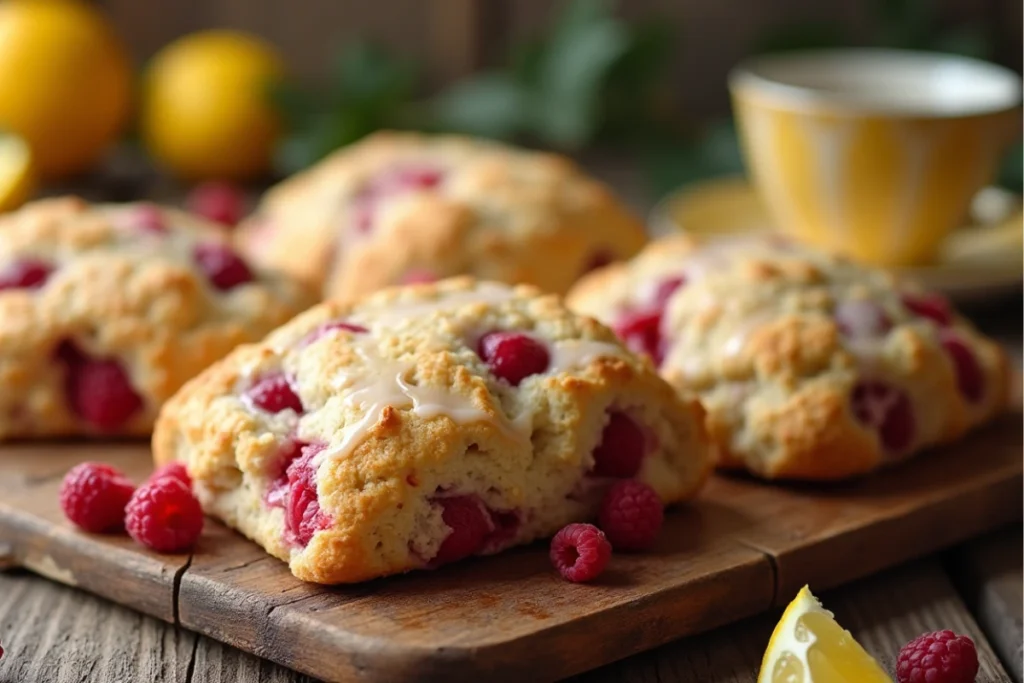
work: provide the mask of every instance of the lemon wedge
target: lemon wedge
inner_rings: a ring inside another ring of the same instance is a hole
[[[718,178],[689,185],[668,199],[666,208],[671,221],[684,231],[696,234],[729,234],[769,228],[772,223],[765,206],[749,181],[742,177],[730,177]]]
[[[758,683],[892,683],[892,679],[852,636],[835,621],[833,614],[825,609],[806,585],[788,606],[772,635],[763,659]]]
[[[28,145],[19,137],[7,134],[0,134],[0,212],[11,210],[20,206],[34,192],[36,184],[36,173],[32,154]]]

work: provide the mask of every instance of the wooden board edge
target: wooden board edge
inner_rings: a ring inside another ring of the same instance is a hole
[[[989,485],[964,491],[960,495],[877,520],[873,523],[824,538],[815,539],[807,544],[779,551],[752,543],[748,544],[765,552],[774,564],[777,584],[775,606],[785,606],[805,584],[817,591],[838,586],[933,552],[952,546],[1021,519],[1024,502],[1020,472],[1015,475]],[[878,539],[886,539],[885,551],[873,553],[872,546],[877,546]]]
[[[143,555],[125,538],[110,537],[109,542],[95,543],[96,537],[88,536],[70,527],[55,526],[49,521],[0,502],[0,538],[4,538],[6,563],[26,569],[58,583],[86,591],[170,623],[176,620],[176,588],[178,579],[189,563],[189,556],[174,556],[159,559]],[[117,557],[117,561],[111,562],[111,556]],[[138,591],[140,583],[145,587]]]

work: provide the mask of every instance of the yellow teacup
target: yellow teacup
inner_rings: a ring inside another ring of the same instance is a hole
[[[1019,132],[1020,77],[1005,68],[968,58],[895,50],[851,49],[757,57],[738,66],[730,75],[730,86],[747,160],[757,186],[779,227],[807,242],[883,266],[915,265],[933,260],[947,233],[961,223],[972,197],[991,178],[1002,153]]]

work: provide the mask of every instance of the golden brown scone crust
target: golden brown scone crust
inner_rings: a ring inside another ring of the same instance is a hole
[[[382,132],[337,152],[316,166],[272,188],[238,233],[241,248],[254,259],[322,287],[328,297],[349,298],[421,276],[440,278],[464,274],[495,281],[532,284],[548,292],[564,293],[579,276],[597,264],[630,258],[646,241],[643,225],[602,184],[586,176],[568,158],[462,137]],[[405,186],[381,190],[387,178],[418,173],[434,174],[437,184],[430,188]]]
[[[7,289],[0,291],[0,438],[93,434],[99,431],[69,408],[65,386],[67,369],[57,350],[68,344],[90,358],[116,361],[125,371],[144,405],[112,433],[127,435],[148,435],[160,406],[188,379],[239,344],[257,339],[313,303],[310,291],[282,277],[255,272],[256,280],[228,291],[217,291],[193,262],[193,250],[197,244],[228,244],[224,231],[184,212],[142,204],[92,205],[73,197],[34,202],[0,219],[0,271],[24,259],[42,260],[54,269],[42,287],[37,289]],[[148,231],[133,223],[140,212],[163,225],[163,232]]]
[[[681,399],[645,361],[624,349],[609,330],[593,320],[571,315],[554,295],[541,295],[537,290],[458,278],[434,284],[387,289],[353,306],[333,300],[316,307],[271,334],[263,343],[243,346],[186,385],[164,408],[154,433],[154,454],[159,463],[177,460],[186,463],[204,508],[287,562],[300,580],[344,584],[428,566],[451,531],[441,516],[449,497],[473,500],[510,526],[504,536],[491,538],[478,552],[486,554],[552,534],[566,523],[591,518],[610,479],[587,475],[594,465],[594,451],[613,412],[623,412],[644,430],[645,456],[635,477],[653,486],[667,504],[692,497],[708,475],[712,460],[699,406]],[[547,371],[525,377],[517,387],[497,377],[475,351],[479,337],[493,330],[518,331],[541,341],[551,354]],[[274,413],[259,409],[246,392],[256,381],[284,376],[301,400],[301,414],[290,408]],[[319,529],[304,546],[292,508],[302,498],[301,477],[315,482]],[[318,333],[325,324],[340,321],[362,327]],[[315,444],[304,465],[294,443]]]
[[[954,312],[942,299],[884,273],[775,238],[751,238],[702,247],[686,237],[671,237],[650,245],[630,263],[609,267],[587,277],[569,294],[568,303],[576,312],[592,315],[628,336],[623,322],[638,311],[659,309],[661,323],[655,323],[661,374],[686,397],[699,397],[707,412],[707,426],[718,447],[720,466],[743,468],[764,478],[839,479],[866,472],[955,438],[1005,410],[1008,399],[1008,361],[1003,350]],[[685,281],[657,306],[651,299],[660,282],[679,277]],[[921,303],[941,313],[921,314]]]

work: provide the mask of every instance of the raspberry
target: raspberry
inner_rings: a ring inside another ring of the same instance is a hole
[[[432,283],[438,280],[437,276],[429,270],[421,269],[410,269],[400,278],[399,283],[404,285]]]
[[[287,467],[288,488],[285,509],[285,525],[286,535],[289,541],[304,547],[309,543],[316,531],[328,528],[331,524],[331,519],[320,509],[316,480],[316,469],[312,461],[325,447],[321,444],[302,445],[300,456],[292,461]]]
[[[557,533],[552,540],[550,548],[550,559],[563,578],[576,583],[593,580],[603,572],[611,555],[612,547],[602,530],[590,524],[574,523],[566,526]]]
[[[660,330],[662,315],[661,310],[650,310],[629,311],[623,314],[612,327],[616,334],[631,351],[648,356],[659,366],[664,355]]]
[[[896,673],[898,683],[974,683],[979,666],[975,645],[969,637],[956,634],[949,629],[921,635],[908,643],[901,649],[897,659]]]
[[[639,470],[646,452],[646,438],[640,426],[623,412],[615,412],[610,415],[609,423],[604,428],[600,442],[593,454],[595,463],[593,472],[595,476],[625,478],[634,477]]]
[[[655,491],[649,485],[628,478],[617,482],[610,488],[603,499],[599,515],[599,524],[616,550],[644,550],[650,548],[656,540],[664,520],[663,504]]]
[[[954,364],[958,387],[962,395],[970,402],[977,403],[983,399],[985,391],[985,375],[976,357],[968,345],[954,333],[944,329],[940,335],[941,343]]]
[[[44,286],[54,268],[48,263],[37,259],[23,259],[12,263],[0,272],[0,291],[11,289],[37,289]]]
[[[910,294],[904,294],[901,299],[905,307],[918,316],[929,319],[943,327],[948,326],[952,321],[952,313],[950,305],[942,296],[933,293],[916,295]]]
[[[244,393],[256,408],[271,413],[278,413],[290,408],[300,415],[304,409],[300,399],[295,392],[285,375],[279,373],[264,377],[257,382]]]
[[[63,342],[58,349],[57,356],[67,364],[65,379],[65,392],[69,407],[84,420],[101,431],[110,432],[118,429],[143,407],[143,400],[134,390],[126,373],[120,364],[114,359],[90,358],[68,342]]]
[[[193,254],[195,261],[210,281],[217,289],[225,291],[246,283],[251,282],[254,278],[252,273],[245,261],[226,245],[214,243],[199,244],[195,249]]]
[[[524,334],[513,332],[494,331],[483,336],[478,342],[478,354],[491,368],[495,375],[514,386],[518,386],[525,377],[545,372],[550,362],[549,353],[542,343]]]
[[[311,332],[299,342],[299,347],[302,348],[311,344],[333,331],[342,330],[358,334],[368,332],[368,329],[360,325],[339,321],[324,324]]]
[[[67,518],[82,529],[95,533],[119,531],[124,530],[125,508],[136,489],[123,473],[111,466],[95,462],[84,462],[73,467],[64,477],[59,494],[61,508]]]
[[[848,338],[857,339],[872,339],[884,336],[892,327],[891,319],[877,303],[867,300],[846,300],[837,306],[835,312],[836,323],[841,333]]]
[[[200,504],[189,488],[177,478],[163,477],[150,480],[137,489],[125,509],[125,525],[130,536],[140,544],[161,553],[172,553],[185,551],[194,545],[202,531],[204,519]]]
[[[159,208],[151,204],[139,204],[132,209],[127,221],[128,225],[143,232],[158,235],[166,234],[168,230],[163,214]]]
[[[208,182],[199,185],[190,192],[186,199],[186,207],[190,212],[225,226],[232,227],[238,223],[244,212],[244,197],[238,188],[228,183],[220,182]]]
[[[191,489],[192,485],[192,480],[184,464],[180,462],[170,462],[159,467],[149,476],[149,481],[166,477],[177,479]]]
[[[494,526],[490,514],[482,502],[475,496],[455,496],[435,499],[443,507],[442,518],[445,524],[450,528],[450,532],[442,543],[432,562],[435,565],[445,564],[462,559],[475,553],[481,549]]]
[[[384,172],[371,179],[357,195],[353,209],[353,222],[357,233],[367,233],[373,228],[376,201],[384,197],[398,195],[409,191],[430,189],[437,186],[443,180],[443,173],[437,169],[426,167],[397,167]]]
[[[903,391],[882,382],[872,381],[862,381],[856,385],[852,393],[852,410],[859,421],[866,426],[877,431],[884,446],[890,453],[899,453],[904,451],[910,446],[916,430],[915,419],[909,398]]]
[[[664,280],[659,283],[655,291],[654,300],[655,305],[663,309],[673,294],[682,286],[687,283],[686,277],[682,275],[678,275]]]

